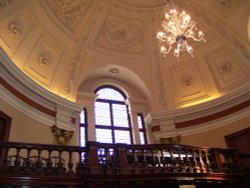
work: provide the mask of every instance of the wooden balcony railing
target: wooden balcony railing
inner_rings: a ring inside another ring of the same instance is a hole
[[[229,175],[228,177],[235,177],[247,172],[246,169],[249,169],[249,163],[242,165],[237,149],[203,148],[184,145],[159,144],[155,145],[137,145],[115,144],[105,144],[93,142],[89,142],[87,147],[67,146],[22,143],[12,142],[0,142],[0,185],[5,177],[11,178],[23,176],[28,177],[58,177],[76,178],[70,180],[82,182],[81,178],[96,175],[112,175],[112,177],[126,175],[145,175],[156,174],[163,176],[174,174],[176,178],[181,177],[201,176],[205,178],[214,174],[218,179],[218,174]]]

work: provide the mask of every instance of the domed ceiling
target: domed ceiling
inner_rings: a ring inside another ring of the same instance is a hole
[[[166,1],[162,0],[17,0],[0,0],[0,46],[18,68],[41,86],[58,95],[69,100],[75,101],[78,93],[83,92],[93,92],[96,86],[105,83],[111,83],[121,85],[130,89],[131,96],[153,102],[149,105],[155,110],[163,110],[184,107],[215,99],[240,90],[249,89],[250,75],[250,57],[249,26],[250,4],[248,0],[179,0],[171,1],[177,8],[186,10],[197,23],[197,27],[205,33],[207,43],[200,42],[190,43],[194,49],[194,58],[182,53],[178,61],[171,53],[164,58],[159,52],[159,46],[155,35],[161,28],[161,22],[163,18]]]

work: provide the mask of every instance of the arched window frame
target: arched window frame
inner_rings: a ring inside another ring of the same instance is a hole
[[[95,90],[95,94],[96,93],[102,89],[109,88],[113,89],[118,92],[123,96],[124,100],[124,101],[109,100],[105,99],[101,99],[97,97],[96,102],[102,102],[109,105],[110,115],[111,120],[110,123],[111,123],[110,126],[103,125],[99,125],[95,123],[95,129],[102,129],[111,130],[112,139],[112,143],[116,143],[115,138],[115,132],[116,130],[125,131],[129,131],[130,139],[130,144],[132,144],[134,143],[132,133],[131,119],[130,117],[129,108],[126,102],[127,97],[123,91],[117,87],[116,87],[109,85],[102,85]],[[115,104],[119,104],[124,105],[126,106],[128,125],[128,127],[123,127],[115,126],[114,123],[113,110],[112,105]]]

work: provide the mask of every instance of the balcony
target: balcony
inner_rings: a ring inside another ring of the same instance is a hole
[[[237,149],[203,148],[184,145],[156,144],[158,145],[136,145],[114,144],[104,144],[93,142],[89,142],[86,147],[68,146],[50,145],[8,142],[0,142],[0,185],[7,188],[16,187],[66,187],[70,188],[79,187],[120,187],[124,188],[129,187],[174,187],[178,188],[181,185],[190,185],[190,187],[249,187],[249,181],[250,177],[249,168],[249,155],[240,155]]]

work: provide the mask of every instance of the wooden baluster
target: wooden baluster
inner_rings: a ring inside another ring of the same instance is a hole
[[[225,161],[224,162],[224,169],[226,173],[230,173],[231,171],[231,167],[230,156],[227,151],[223,150],[222,149],[223,152],[222,153]]]
[[[109,159],[111,167],[110,165],[111,169],[111,171],[113,174],[117,174],[117,162],[118,164],[117,158],[117,154],[116,156],[117,152],[116,149],[112,148],[114,149],[110,149],[109,152]]]
[[[184,169],[183,164],[184,164],[181,154],[181,148],[178,147],[177,150],[178,156],[177,160],[179,165],[177,168],[178,172],[183,172],[183,167]]]
[[[21,149],[20,148],[16,148],[16,158],[14,164],[16,168],[20,167],[21,163],[20,156],[20,151]]]
[[[194,172],[200,172],[200,168],[196,159],[196,156],[195,156],[197,153],[195,149],[192,149],[193,165]]]
[[[186,159],[184,163],[185,163],[185,171],[188,172],[192,172],[193,170],[189,156],[189,154],[188,150],[189,152],[188,148],[185,148],[185,154],[186,158],[185,156]]]
[[[143,150],[142,149],[138,149],[137,152],[137,157],[138,165],[136,166],[140,169],[140,173],[141,172],[145,171],[143,169],[143,166],[144,168],[142,158],[139,158],[143,156],[142,153],[143,155]]]
[[[205,166],[202,155],[202,150],[199,149],[198,152],[199,160],[200,168],[201,172],[207,172]]]
[[[5,148],[5,152],[3,152],[7,155],[3,156],[3,166],[4,168],[8,166],[11,161],[8,160],[8,155],[9,157],[8,153],[9,154],[10,147],[5,147],[4,150]]]
[[[47,163],[47,167],[46,172],[50,173],[53,172],[52,167],[53,167],[52,160],[52,155],[51,157],[52,153],[52,150],[48,150],[48,156]]]
[[[161,167],[161,171],[164,172],[166,167],[166,160],[164,154],[164,149],[161,149],[160,153],[161,151],[161,165],[160,163]]]
[[[173,152],[173,148],[171,147],[170,146],[169,151],[171,159],[171,169],[170,169],[173,173],[176,168],[176,163],[177,165],[176,161],[176,157],[175,159]]]
[[[154,165],[154,158],[153,154],[152,149],[149,149],[150,159],[149,164],[150,162],[151,171],[152,169],[152,168]]]
[[[25,162],[26,170],[29,170],[31,167],[31,163],[30,154],[32,149],[31,148],[27,148],[27,156]]]
[[[58,157],[59,161],[58,162],[58,168],[61,169],[63,168],[62,157],[62,152],[64,151],[59,150],[58,153],[59,154]]]
[[[205,161],[207,172],[212,172],[211,165],[209,159],[209,151],[207,150],[203,151],[205,152],[205,156],[206,162]]]
[[[112,165],[110,152],[109,148],[105,148],[105,156],[106,160],[104,170],[105,168],[105,173],[110,174],[111,174],[112,170],[112,166],[111,168]]]
[[[151,157],[151,161],[152,159],[151,164],[151,170],[150,168],[152,174],[155,170],[156,166],[155,153],[153,149],[150,149]]]
[[[73,174],[73,169],[72,171],[73,167],[72,156],[72,151],[68,151],[69,155],[68,168],[69,168],[68,173],[69,175]]]
[[[85,163],[88,163],[87,160],[87,156],[85,156],[83,152],[80,150],[76,151],[78,152],[79,160],[78,162],[77,173],[80,174],[88,172],[87,165],[87,164],[85,166]]]
[[[38,149],[38,157],[36,166],[39,170],[42,166],[41,161],[41,151],[42,153],[41,149]]]
[[[107,160],[106,149],[104,148],[100,148],[98,149],[99,153],[99,157],[98,155],[99,159],[99,163],[101,170],[102,173],[106,173]]]
[[[146,169],[148,167],[147,158],[147,151],[145,148],[143,151],[143,164]]]

